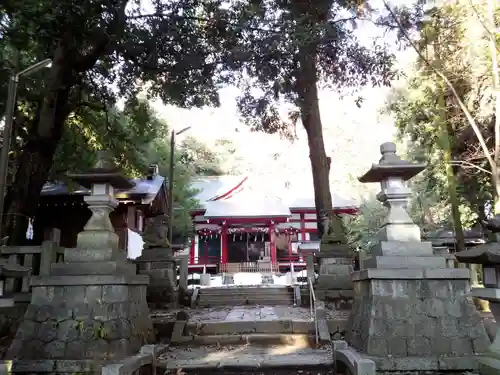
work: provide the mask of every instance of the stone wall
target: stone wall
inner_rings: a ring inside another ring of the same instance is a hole
[[[425,358],[443,355],[468,356],[485,352],[489,344],[484,327],[471,299],[466,297],[469,281],[461,279],[451,280],[416,279],[412,280],[373,279],[355,282],[354,303],[349,325],[352,329],[348,332],[347,340],[353,347],[370,356],[397,358],[416,357]]]
[[[108,356],[124,357],[140,349],[143,344],[151,342],[153,332],[150,318],[143,315],[149,313],[145,300],[146,285],[95,285],[82,286],[38,286],[33,288],[32,302],[28,307],[8,354],[8,358],[13,358],[34,360],[40,359],[77,358],[100,359],[112,359]],[[95,276],[96,284],[101,276]],[[63,303],[54,303],[57,301],[68,301]]]
[[[17,304],[11,307],[0,307],[0,337],[2,340],[0,343],[0,359],[3,359],[6,350],[10,345],[11,342],[15,335],[21,321],[25,313],[28,304],[23,303]]]

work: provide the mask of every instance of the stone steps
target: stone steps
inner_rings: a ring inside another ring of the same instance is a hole
[[[229,306],[254,306],[258,305],[265,306],[293,306],[293,298],[266,298],[246,296],[241,297],[219,298],[209,298],[200,296],[197,306],[202,307]]]
[[[223,295],[246,294],[254,294],[279,295],[285,293],[291,293],[294,289],[290,287],[277,286],[273,287],[242,287],[234,286],[236,287],[218,288],[200,288],[200,293],[208,295]]]
[[[249,335],[254,338],[248,343],[236,343],[226,344],[219,341],[215,344],[209,343],[197,346],[182,346],[172,347],[160,357],[157,363],[158,373],[171,374],[185,373],[190,375],[203,374],[213,375],[217,374],[278,375],[298,374],[305,375],[326,375],[332,374],[333,358],[330,344],[317,347],[311,342],[309,335],[282,335],[282,337],[295,336],[295,340],[283,340],[279,342],[270,335]]]
[[[225,306],[263,305],[268,306],[279,306],[277,305],[293,306],[294,302],[294,293],[293,288],[285,287],[231,287],[227,288],[200,288],[198,292],[197,302],[197,306],[202,307]]]
[[[248,366],[244,363],[240,365],[233,365],[225,367],[204,366],[194,367],[188,366],[182,369],[182,373],[189,375],[334,375],[335,373],[332,365],[317,365],[297,364],[288,361],[284,358],[284,362],[292,363],[290,365],[284,364],[278,364],[271,366],[263,365],[253,368],[252,366]],[[159,371],[163,371],[164,375],[178,375],[178,369],[168,369],[165,363],[159,362],[158,367]]]
[[[193,323],[187,323],[186,332],[189,335],[215,335],[242,334],[263,333],[282,334],[286,333],[295,334],[314,334],[315,330],[315,326],[313,321],[283,320],[263,320],[247,321],[249,320],[235,321],[207,322]]]
[[[297,320],[289,320],[281,319],[283,320],[229,321],[203,322],[188,322],[185,329],[185,335],[190,336],[202,336],[233,335],[238,336],[252,334],[306,334],[310,335],[315,334],[315,326],[313,321]],[[153,323],[158,341],[165,342],[170,339],[176,322],[159,318],[153,318]],[[341,339],[347,320],[343,319],[331,319],[326,322],[333,339]]]
[[[182,337],[175,345],[188,346],[196,346],[215,345],[220,346],[243,345],[250,345],[264,347],[276,346],[303,347],[315,347],[315,334],[293,334],[263,333],[253,333],[240,335],[236,334],[212,335],[195,335]]]

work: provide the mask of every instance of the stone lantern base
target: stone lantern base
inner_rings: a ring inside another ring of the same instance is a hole
[[[347,245],[339,244],[321,244],[321,248],[320,253],[316,256],[319,261],[319,277],[315,289],[317,297],[322,300],[333,303],[335,309],[344,308],[348,309],[351,307],[353,292],[353,285],[351,277],[353,270],[353,258],[349,256],[350,251]]]
[[[147,301],[150,308],[159,309],[170,308],[175,306],[177,302],[177,296],[175,262],[172,255],[172,250],[169,248],[152,248],[148,249],[144,249],[141,256],[133,260],[138,266],[138,270],[139,274],[150,276],[149,277],[150,282],[147,288]]]
[[[71,262],[52,265],[51,276],[36,277],[32,278],[32,298],[14,339],[7,353],[7,359],[32,360],[89,360],[100,361],[126,357],[137,353],[143,344],[151,343],[155,339],[146,299],[147,276],[135,275],[135,267],[124,260],[89,260],[84,258],[107,253],[98,249],[88,253],[85,249],[65,249],[69,259],[81,257],[82,262]]]
[[[467,297],[469,285],[469,271],[464,269],[435,268],[437,269],[367,269],[353,273],[354,295],[353,308],[347,328],[347,340],[351,346],[375,361],[378,374],[394,374],[395,372],[407,374],[422,374],[437,371],[444,371],[451,374],[462,374],[463,372],[477,369],[477,354],[485,353],[490,343],[481,319],[471,299]]]

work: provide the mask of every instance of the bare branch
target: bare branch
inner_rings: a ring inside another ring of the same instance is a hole
[[[469,169],[476,169],[479,171],[492,175],[492,172],[485,169],[477,165],[466,161],[460,160],[454,160],[449,163],[453,166],[458,166]]]

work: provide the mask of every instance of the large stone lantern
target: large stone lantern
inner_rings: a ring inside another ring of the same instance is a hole
[[[369,171],[359,178],[360,183],[380,183],[381,191],[377,194],[377,198],[388,210],[387,215],[377,235],[377,243],[369,251],[371,256],[363,262],[364,268],[403,268],[440,267],[445,268],[445,260],[441,257],[434,257],[431,242],[421,242],[421,230],[413,221],[406,210],[409,198],[411,193],[405,183],[425,169],[426,165],[412,163],[401,159],[396,153],[396,147],[394,143],[389,142],[381,145],[380,150],[382,156],[378,164],[373,164]],[[404,258],[411,255],[412,259]]]
[[[109,154],[104,151],[98,151],[98,159],[95,167],[84,173],[69,173],[68,177],[91,191],[90,195],[84,197],[84,201],[88,204],[88,208],[92,211],[92,216],[86,224],[83,231],[78,234],[77,246],[83,248],[93,248],[92,256],[101,260],[108,260],[115,259],[120,253],[122,258],[126,258],[126,253],[118,247],[119,240],[118,236],[115,232],[109,216],[112,211],[118,206],[118,202],[115,196],[115,190],[120,189],[129,189],[134,187],[134,183],[124,177],[112,162]],[[78,252],[78,257],[83,256],[82,252]],[[77,252],[71,252],[70,257],[75,254]],[[99,255],[95,254],[98,248]],[[66,254],[65,255],[65,261],[67,261]]]
[[[118,204],[114,196],[116,189],[127,189],[133,186],[115,167],[107,154],[100,152],[97,166],[87,172],[68,175],[81,185],[90,189],[90,195],[83,197],[93,215],[79,234],[76,248],[65,248],[64,263],[52,263],[49,276],[32,277],[32,298],[7,355],[9,359],[35,361],[41,366],[54,366],[53,360],[84,365],[91,362],[97,365],[103,361],[114,360],[135,354],[143,344],[151,342],[154,335],[146,299],[146,287],[150,279],[144,275],[137,275],[135,265],[127,261],[125,251],[118,248],[118,237],[108,216]]]
[[[349,344],[360,353],[370,357],[376,364],[377,372],[409,374],[440,373],[446,371],[455,374],[473,370],[477,367],[476,355],[484,352],[488,344],[488,339],[482,322],[471,300],[467,298],[469,283],[469,271],[465,269],[451,269],[446,267],[446,258],[434,255],[431,243],[421,241],[420,230],[405,210],[410,193],[404,182],[424,169],[425,165],[408,163],[397,156],[395,143],[383,143],[380,148],[382,159],[358,180],[362,182],[380,182],[381,188],[378,198],[388,209],[385,221],[377,234],[378,242],[369,249],[371,256],[363,261],[363,269],[353,272],[354,296],[352,312],[346,328],[346,338]]]
[[[456,257],[459,262],[470,264],[478,264],[482,265],[483,271],[483,280],[484,288],[472,288],[472,296],[489,301],[491,311],[497,323],[497,332],[493,342],[488,351],[483,357],[479,359],[480,369],[480,373],[486,375],[500,374],[500,224],[500,215],[497,216],[488,222],[488,228],[491,232],[491,241],[487,243],[456,253]]]

